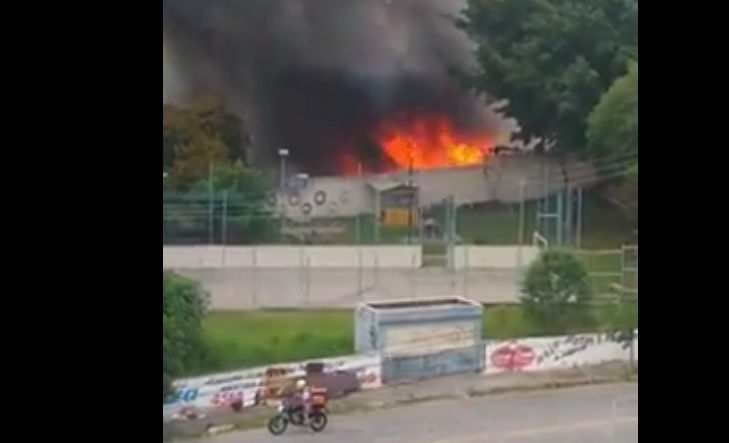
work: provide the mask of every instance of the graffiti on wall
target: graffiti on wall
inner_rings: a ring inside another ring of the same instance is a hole
[[[191,404],[203,405],[216,408],[227,407],[245,407],[276,404],[288,393],[297,379],[306,378],[312,387],[325,389],[330,398],[341,398],[366,389],[373,389],[381,386],[381,365],[379,360],[366,357],[356,357],[337,360],[330,360],[319,362],[285,364],[185,381],[176,384],[176,395],[167,403],[168,408]]]
[[[480,340],[480,331],[473,322],[457,322],[459,323],[436,324],[413,326],[392,326],[387,328],[385,332],[385,352],[390,354],[409,355],[421,355],[431,353],[436,353],[456,349],[470,348],[476,346]]]
[[[274,405],[292,391],[295,381],[302,378],[307,380],[309,386],[326,391],[328,397],[333,399],[346,397],[355,393],[362,391],[364,386],[378,382],[379,378],[377,374],[361,371],[356,368],[346,369],[335,369],[323,363],[309,363],[303,369],[303,375],[298,371],[294,371],[286,367],[271,367],[267,371],[256,394],[255,405]]]
[[[468,348],[444,351],[437,353],[425,355],[400,355],[389,358],[384,361],[383,374],[383,383],[388,384],[424,380],[460,374],[477,373],[483,371],[483,345]]]
[[[636,347],[637,337],[635,343],[617,342],[607,335],[601,334],[549,338],[518,340],[489,344],[487,348],[487,359],[491,370],[498,372],[515,372],[545,369],[555,369],[582,364],[583,360],[596,360],[594,354],[598,354],[608,362],[613,355],[615,360],[620,360],[631,354],[631,348]]]

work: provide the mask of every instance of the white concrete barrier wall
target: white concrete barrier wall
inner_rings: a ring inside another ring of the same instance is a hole
[[[215,269],[224,264],[227,259],[226,255],[223,251],[223,248],[209,246],[195,246],[191,247],[163,247],[163,269]]]
[[[311,268],[316,269],[341,269],[374,268],[401,269],[417,269],[423,267],[423,252],[421,247],[413,246],[331,246],[293,247],[289,246],[275,247],[163,247],[163,269],[187,270],[252,268],[267,269]]]
[[[631,344],[617,343],[604,335],[585,334],[587,335],[519,339],[485,343],[485,375],[489,376],[507,373],[530,373],[577,368],[616,362],[639,363],[639,337]],[[163,407],[163,418],[173,415],[188,407],[203,411],[228,407],[233,401],[242,400],[244,407],[254,406],[258,391],[269,384],[266,377],[272,368],[292,379],[304,376],[306,366],[310,362],[284,363],[262,368],[249,369],[177,381],[174,385],[177,393]],[[340,371],[354,373],[360,381],[362,391],[378,389],[385,384],[383,370],[384,361],[382,356],[361,355],[320,360],[324,365],[325,373],[332,373]]]
[[[585,335],[539,338],[531,338],[489,342],[486,347],[486,375],[496,375],[504,373],[523,372],[538,372],[576,368],[614,362],[632,362],[637,364],[639,360],[639,340],[637,336],[632,344],[616,342],[606,335],[586,334]]]
[[[453,264],[455,269],[479,269],[512,270],[527,267],[539,257],[540,251],[538,247],[526,246],[521,247],[517,246],[494,247],[486,246],[461,246],[455,248]]]
[[[267,375],[274,369],[280,374],[285,374],[286,379],[293,380],[306,375],[306,367],[309,363],[318,362],[323,364],[325,373],[347,372],[356,375],[360,382],[360,392],[382,388],[382,356],[353,356],[294,363],[283,363],[266,367],[257,368],[176,381],[174,385],[176,393],[163,407],[163,418],[179,413],[183,408],[193,408],[200,411],[229,407],[234,401],[241,401],[246,408],[255,406],[258,393],[262,390],[273,382]]]

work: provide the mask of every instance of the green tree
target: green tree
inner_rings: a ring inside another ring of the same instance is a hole
[[[604,95],[590,115],[588,132],[589,146],[595,156],[629,156],[637,159],[639,152],[639,66],[636,62],[630,68],[628,73],[616,81]]]
[[[600,322],[604,325],[605,331],[609,333],[618,341],[629,343],[634,339],[635,333],[639,327],[639,303],[637,294],[630,294],[621,289],[616,291],[614,298],[609,305],[602,309],[603,317]]]
[[[199,373],[210,368],[212,354],[203,329],[203,320],[208,308],[208,297],[199,284],[178,275],[163,272],[163,399],[169,394],[171,381],[175,378],[183,375]]]
[[[206,200],[211,190],[215,197],[211,207],[202,207],[202,213],[213,214],[214,231],[227,236],[224,240],[227,244],[232,241],[239,243],[261,243],[271,240],[275,237],[277,224],[271,222],[274,218],[269,209],[266,202],[271,183],[261,174],[245,166],[241,161],[224,163],[215,167],[212,174],[199,182],[191,189],[191,196],[204,196]]]
[[[181,366],[173,346],[174,339],[173,334],[172,321],[167,317],[163,315],[163,401],[168,398],[172,393],[172,383],[175,376],[181,373],[180,366]]]
[[[626,159],[620,163],[618,170],[607,171],[611,177],[617,177],[616,186],[611,194],[612,199],[618,203],[624,210],[624,214],[630,222],[637,223],[639,219],[639,66],[635,62],[624,77],[617,80],[614,84],[605,94],[590,116],[588,131],[589,147],[594,157],[608,157]]]
[[[637,290],[631,290],[620,287],[615,287],[612,300],[606,300],[608,304],[602,307],[600,322],[603,328],[603,332],[608,333],[612,340],[622,344],[633,353],[631,363],[636,363],[635,346],[635,341],[638,336],[639,324],[639,300]]]
[[[250,140],[245,131],[245,122],[231,114],[219,101],[204,98],[186,106],[163,105],[163,169],[167,174],[163,181],[163,243],[183,242],[188,243],[227,242],[246,243],[265,242],[271,235],[271,215],[267,209],[266,198],[270,185],[262,175],[245,164],[245,159]]]
[[[242,161],[220,163],[212,167],[208,175],[194,183],[184,192],[173,192],[163,195],[163,242],[172,243],[180,241],[191,243],[219,242],[241,244],[264,243],[273,239],[276,232],[276,224],[270,222],[275,219],[267,203],[267,198],[271,183],[260,173],[245,166]]]
[[[528,318],[545,333],[556,334],[566,333],[594,325],[592,305],[594,296],[588,270],[582,261],[575,255],[569,251],[551,250],[543,253],[531,266],[528,270],[522,285],[522,296],[521,300]]]
[[[186,106],[163,104],[163,170],[169,172],[169,179],[180,186],[188,186],[209,175],[211,165],[219,165],[231,161],[245,160],[250,142],[245,126],[245,122],[226,109],[220,101],[210,98],[202,98]]]
[[[587,118],[604,92],[626,69],[630,61],[638,58],[639,26],[638,0],[468,0],[467,6],[457,24],[475,43],[476,68],[462,76],[466,85],[478,92],[487,94],[492,99],[506,99],[510,101],[509,113],[518,119],[526,134],[553,140],[560,152],[584,152]]]

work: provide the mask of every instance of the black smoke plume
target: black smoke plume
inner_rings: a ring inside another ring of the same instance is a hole
[[[460,125],[488,128],[497,122],[479,102],[457,86],[450,75],[451,69],[464,67],[469,63],[470,47],[466,39],[454,26],[449,16],[458,14],[463,0],[163,0],[163,36],[166,48],[175,55],[177,75],[182,81],[175,98],[182,100],[194,94],[215,94],[223,98],[232,109],[246,116],[255,140],[254,159],[261,164],[272,164],[281,148],[290,150],[292,163],[311,173],[335,173],[341,149],[352,149],[367,166],[382,167],[386,160],[368,137],[377,124],[393,116],[411,112],[445,114]]]

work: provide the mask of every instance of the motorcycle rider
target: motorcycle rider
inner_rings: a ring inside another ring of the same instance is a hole
[[[295,394],[297,399],[301,404],[303,415],[303,425],[309,427],[309,419],[311,414],[312,392],[306,380],[304,379],[298,379],[295,385]]]

